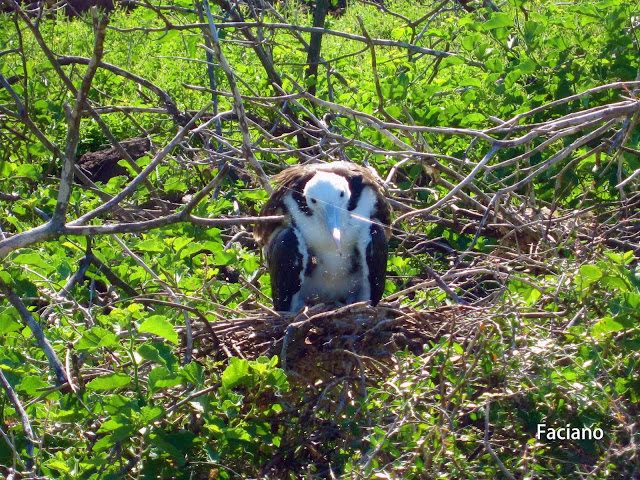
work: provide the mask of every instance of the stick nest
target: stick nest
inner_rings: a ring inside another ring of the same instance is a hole
[[[238,356],[251,360],[263,356],[279,356],[282,369],[296,373],[311,382],[352,375],[358,372],[359,376],[390,367],[395,361],[394,353],[406,350],[418,355],[431,343],[436,342],[445,334],[450,334],[455,325],[455,335],[460,336],[462,344],[473,326],[467,321],[460,322],[465,307],[444,307],[436,311],[417,310],[406,306],[381,305],[374,307],[364,302],[329,310],[323,304],[308,308],[295,315],[278,315],[273,312],[260,312],[244,318],[217,322],[198,334],[200,346],[196,356],[209,355],[215,352],[224,352],[227,357]],[[468,311],[463,314],[468,318]]]

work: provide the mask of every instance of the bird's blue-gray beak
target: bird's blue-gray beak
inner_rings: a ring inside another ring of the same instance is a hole
[[[331,205],[327,205],[324,210],[323,215],[324,220],[331,235],[333,239],[339,253],[342,253],[341,248],[341,232],[342,228],[341,221],[341,210]]]

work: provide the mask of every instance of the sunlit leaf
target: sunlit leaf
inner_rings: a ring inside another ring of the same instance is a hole
[[[175,344],[178,344],[178,335],[173,326],[165,317],[159,315],[155,315],[148,318],[140,325],[139,330],[142,333],[150,333],[162,337]]]

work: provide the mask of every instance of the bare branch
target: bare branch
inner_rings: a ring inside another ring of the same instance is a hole
[[[34,449],[35,438],[32,430],[30,421],[16,393],[4,375],[2,369],[0,369],[0,383],[5,391],[11,403],[14,407],[22,425],[23,430],[25,434],[26,452],[29,458],[27,459],[26,468],[31,469],[33,465]],[[0,289],[3,287],[0,284]]]
[[[9,300],[19,313],[25,325],[30,328],[36,340],[48,359],[49,363],[55,374],[58,384],[62,385],[68,383],[62,364],[54,352],[52,347],[39,324],[33,317],[23,302],[7,284],[0,277],[0,290]]]
[[[489,421],[490,407],[490,400],[487,400],[485,406],[485,428],[484,439],[483,443],[485,448],[491,457],[498,466],[501,472],[510,480],[516,480],[515,476],[508,470],[504,464],[499,458],[491,446],[489,441],[490,437],[490,425]]]
[[[65,222],[65,218],[71,191],[71,186],[73,179],[73,169],[80,133],[80,125],[89,90],[103,54],[106,29],[109,19],[108,15],[104,14],[98,23],[97,18],[97,8],[93,6],[92,11],[95,27],[95,42],[92,57],[85,74],[80,88],[77,93],[75,105],[69,116],[69,122],[66,147],[60,179],[60,184],[57,202],[51,222],[54,229],[61,227]]]
[[[244,158],[246,158],[258,177],[258,179],[262,186],[270,194],[273,190],[264,171],[253,153],[247,120],[241,95],[236,83],[234,74],[230,66],[222,52],[219,41],[217,30],[212,18],[209,6],[208,1],[204,0],[204,3],[209,23],[209,32],[212,39],[213,53],[218,60],[222,69],[225,73],[230,88],[233,94],[234,109],[237,116],[240,130],[242,137],[242,150]]]
[[[168,93],[148,80],[132,73],[115,65],[100,60],[98,67],[104,69],[124,78],[132,81],[148,89],[156,94],[164,104],[167,113],[173,117],[174,121],[178,124],[184,124],[185,120],[184,115],[180,113],[174,101]],[[57,64],[62,66],[67,65],[79,64],[84,65],[90,65],[91,59],[85,57],[69,56],[65,56],[57,58]],[[134,109],[131,111],[139,111],[140,107],[121,107],[128,109]],[[143,111],[160,112],[156,110],[141,109]],[[98,109],[101,114],[105,107]]]
[[[145,169],[140,172],[129,184],[127,187],[109,201],[103,204],[92,211],[69,223],[69,226],[78,226],[83,225],[92,219],[108,211],[123,200],[133,193],[138,187],[154,170],[157,166],[182,140],[187,133],[194,128],[194,126],[198,119],[212,106],[213,102],[210,102],[202,109],[183,127],[179,131],[164,149],[158,153]]]

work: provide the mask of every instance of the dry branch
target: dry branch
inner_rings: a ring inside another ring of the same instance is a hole
[[[63,366],[57,356],[39,324],[34,318],[18,295],[0,278],[0,290],[17,310],[23,321],[26,327],[30,329],[34,336],[38,344],[47,358],[49,363],[55,374],[58,384],[61,385],[68,383]]]
[[[62,169],[60,176],[60,184],[57,202],[51,222],[52,228],[59,229],[66,221],[66,214],[72,189],[72,184],[77,146],[80,139],[80,125],[83,111],[87,102],[87,98],[93,79],[103,55],[105,39],[109,18],[106,14],[98,21],[96,7],[91,10],[94,18],[95,40],[92,58],[89,63],[80,88],[77,92],[75,104],[72,110],[68,111],[68,131]]]
[[[16,393],[0,368],[0,384],[5,391],[19,418],[25,435],[26,451],[28,458],[25,467],[30,470],[33,465],[34,449],[34,444],[36,440],[33,433],[30,420],[23,407]],[[14,448],[14,454],[17,453]]]

